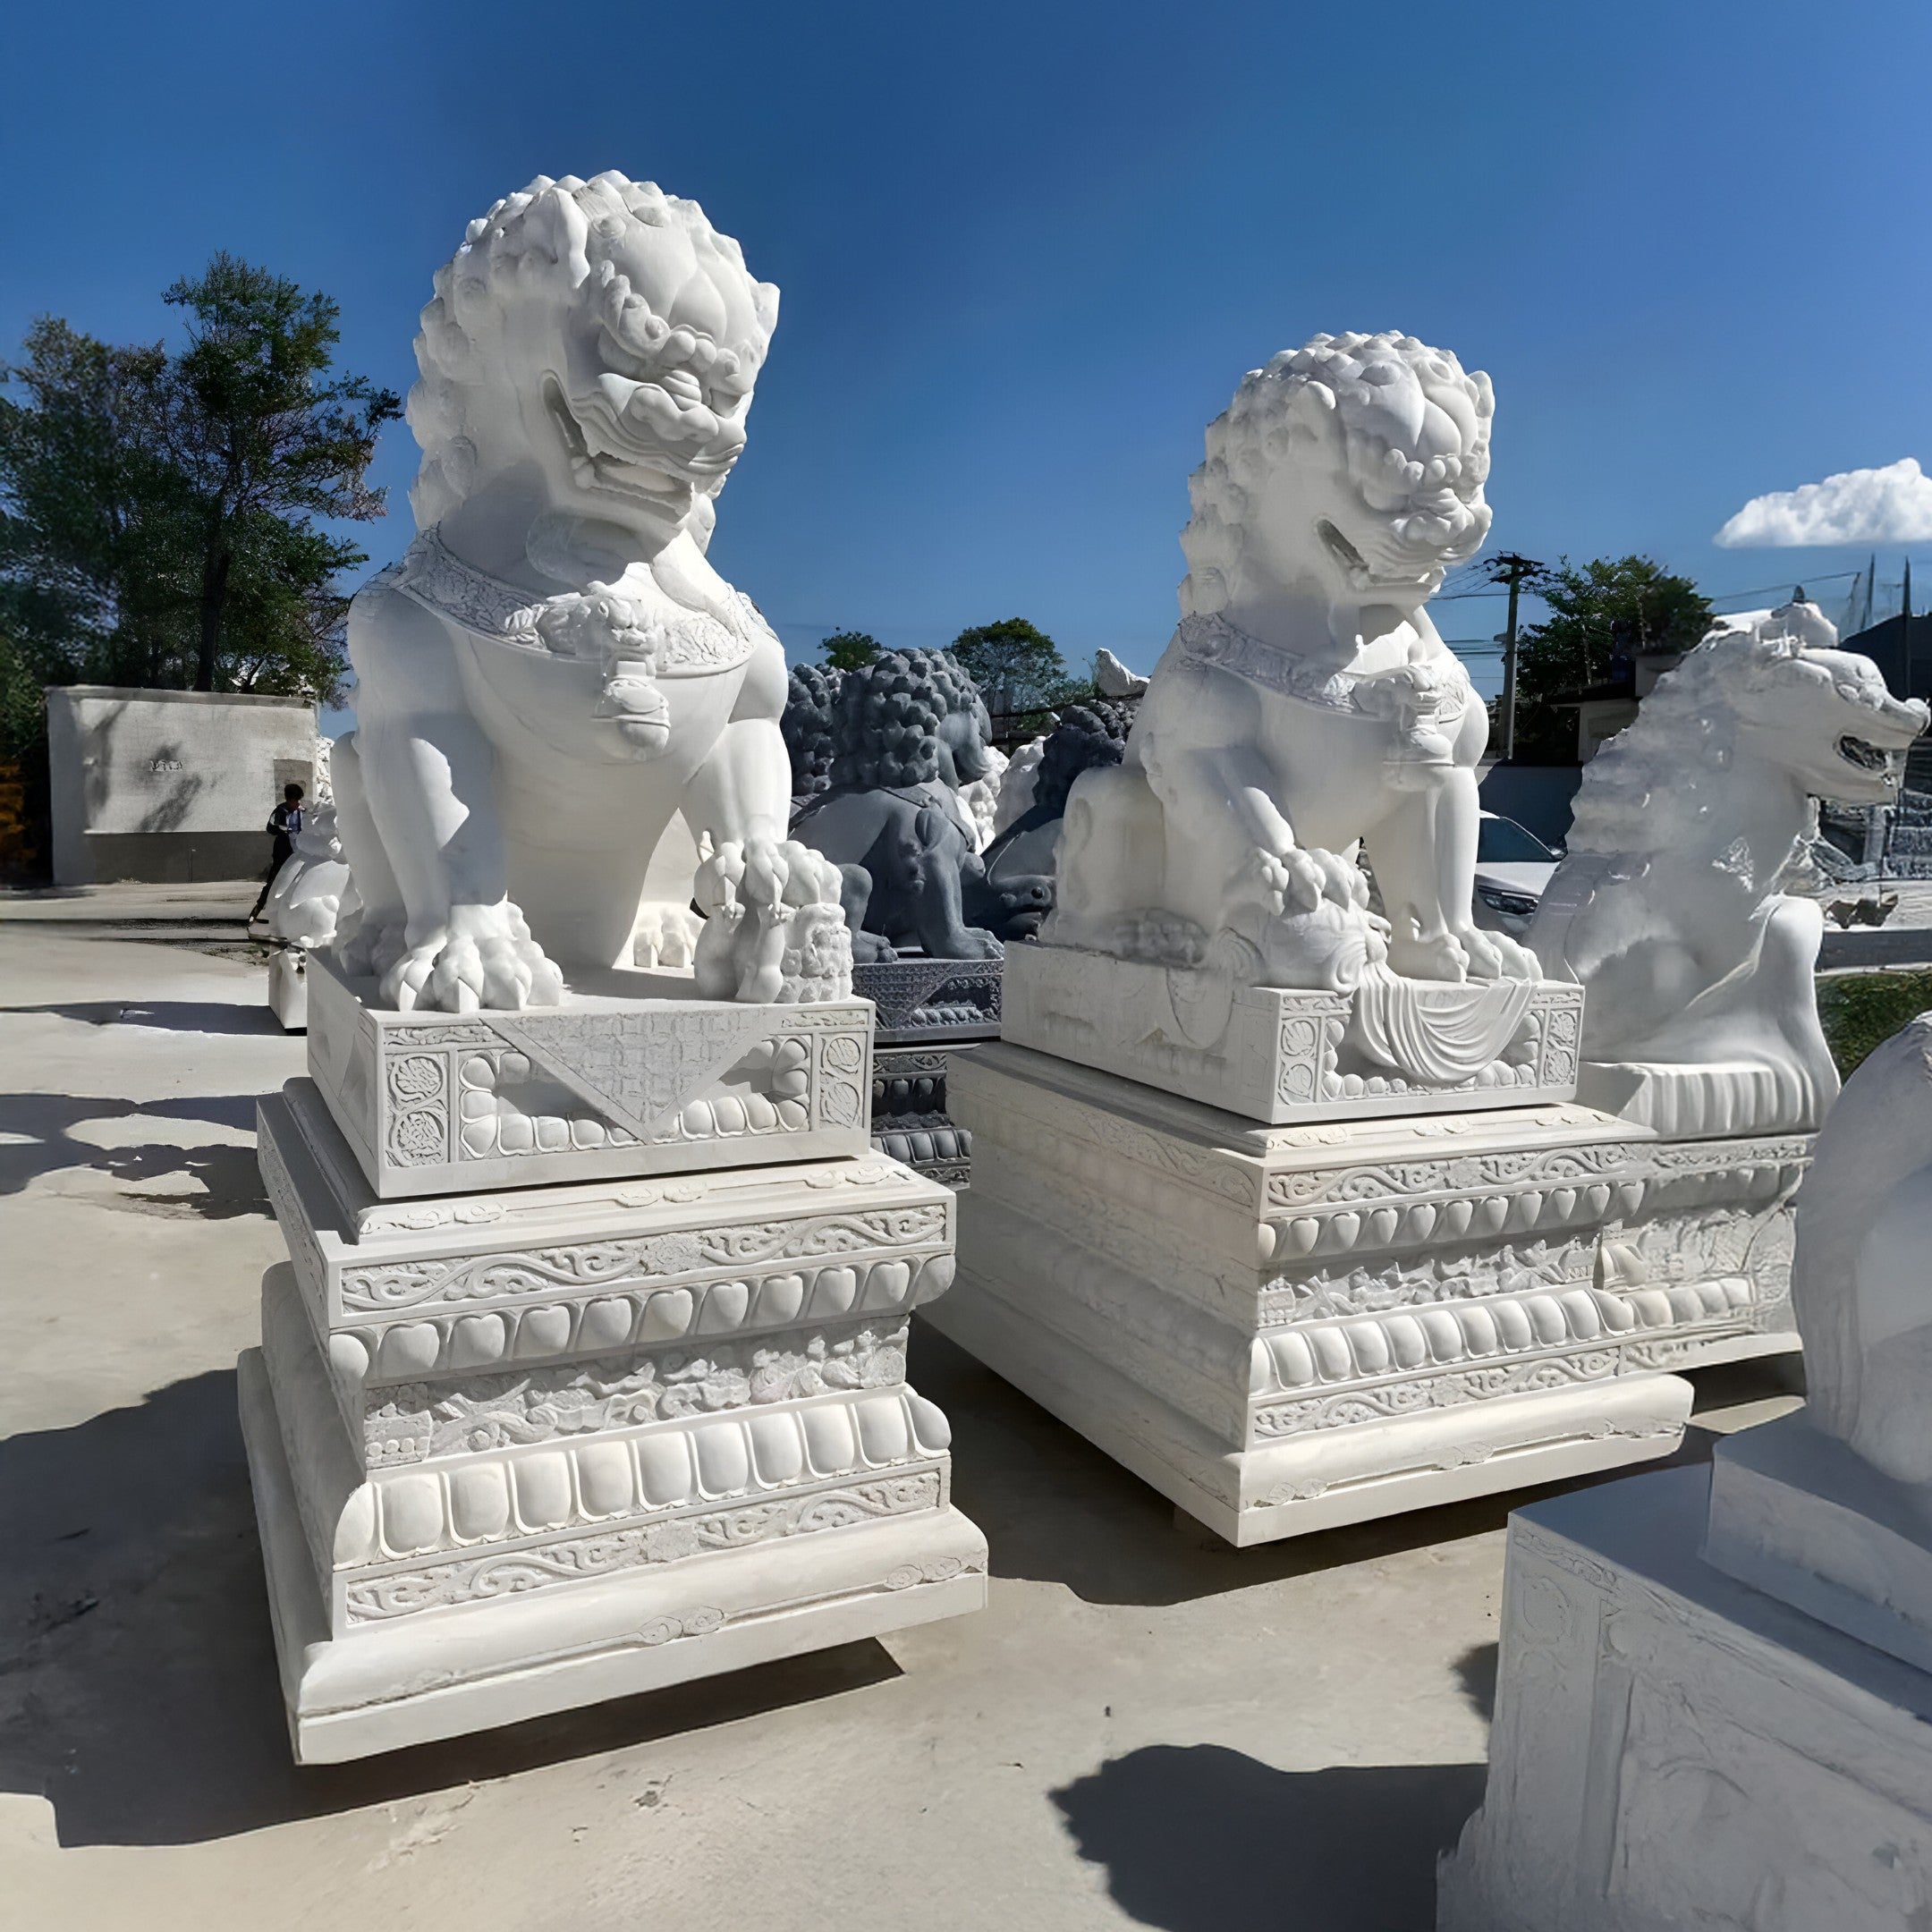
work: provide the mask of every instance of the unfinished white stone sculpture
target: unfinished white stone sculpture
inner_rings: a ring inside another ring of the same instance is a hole
[[[1807,1408],[1721,1440],[1710,1465],[1611,1485],[1526,1510],[1510,1524],[1498,1691],[1486,1801],[1442,1870],[1440,1932],[1642,1932],[1688,1925],[1759,1932],[1886,1932],[1932,1922],[1932,1014],[1881,1046],[1853,1075],[1828,1115],[1798,1203],[1793,1297],[1807,1352]]]
[[[1793,867],[1804,861],[1814,797],[1865,804],[1894,798],[1902,781],[1905,748],[1926,728],[1927,706],[1893,699],[1870,659],[1836,649],[1836,632],[1813,604],[1789,603],[1747,631],[1720,626],[1658,682],[1632,724],[1586,767],[1565,857],[1543,900],[1530,941],[1547,970],[1587,988],[1579,1097],[1671,1133],[1690,1135],[1816,1128],[1839,1084],[1817,1014],[1814,973],[1823,928],[1819,907],[1786,891]]]
[[[334,938],[341,914],[343,896],[350,887],[350,872],[339,837],[332,780],[332,740],[318,738],[310,792],[303,802],[303,827],[292,838],[292,853],[276,874],[265,911],[270,936],[285,946],[313,949],[327,945]]]
[[[419,532],[404,558],[366,586],[350,610],[350,654],[357,670],[359,732],[335,755],[343,836],[363,905],[338,942],[347,971],[375,976],[385,1004],[459,1012],[558,1003],[563,965],[627,963],[647,869],[664,830],[681,810],[701,845],[693,893],[708,918],[693,961],[701,996],[758,1002],[849,991],[849,959],[835,871],[786,838],[790,767],[778,727],[787,685],[782,648],[754,606],[706,562],[716,498],[744,445],[746,415],[776,316],[778,291],[748,275],[737,243],[712,228],[697,205],[609,172],[589,181],[540,177],[474,222],[423,314],[408,417],[424,452],[411,498]]]
[[[1539,971],[1530,952],[1472,919],[1478,762],[1487,737],[1487,713],[1424,608],[1449,566],[1474,554],[1488,530],[1490,382],[1409,335],[1324,335],[1250,373],[1208,433],[1208,460],[1191,477],[1182,621],[1141,700],[1123,764],[1082,775],[1069,799],[1059,852],[1057,908],[1040,935],[1047,948],[1079,953],[1083,1006],[1066,1008],[1065,972],[1018,949],[1008,968],[1006,1037],[1239,1109],[1232,1079],[1251,1046],[1234,1021],[1237,1005],[1256,988],[1350,996],[1352,1058],[1310,1101],[1334,1110],[1400,1089],[1462,1088],[1466,1105],[1495,1105],[1536,1048],[1521,1033]],[[1357,851],[1371,860],[1388,919],[1373,915]],[[1104,1042],[1082,1050],[1083,1015]]]
[[[1916,1019],[1859,1066],[1828,1116],[1799,1205],[1793,1299],[1806,1356],[1808,1402],[1803,1411],[1724,1443],[1714,1457],[1707,1558],[1717,1566],[1932,1674],[1932,1013]]]

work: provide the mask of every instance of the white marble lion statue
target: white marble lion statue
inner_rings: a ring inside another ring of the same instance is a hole
[[[1814,978],[1824,922],[1818,903],[1786,890],[1808,855],[1818,797],[1859,805],[1894,799],[1903,780],[1905,750],[1927,726],[1927,706],[1894,699],[1872,660],[1838,648],[1836,631],[1813,604],[1792,601],[1747,630],[1721,623],[1645,697],[1637,718],[1585,767],[1565,858],[1544,895],[1529,941],[1551,974],[1585,986],[1582,1097],[1670,1132],[1701,1133],[1816,1128],[1839,1084],[1818,1017]]]
[[[785,838],[790,768],[778,723],[787,690],[782,647],[752,605],[707,563],[716,498],[744,444],[746,414],[777,314],[778,290],[749,275],[737,242],[715,231],[698,205],[610,172],[589,180],[540,177],[473,223],[423,313],[408,419],[424,451],[411,500],[419,531],[406,555],[357,595],[348,622],[359,728],[335,755],[340,825],[362,910],[343,926],[337,953],[347,971],[375,976],[379,1004],[459,1012],[559,1002],[564,966],[628,964],[647,871],[667,832],[697,838],[696,877],[647,922],[654,958],[691,960],[699,996],[760,1000],[842,996],[851,971],[835,869]],[[707,917],[696,934],[674,934],[691,896]]]
[[[1373,968],[1423,980],[1535,979],[1536,961],[1505,936],[1479,930],[1470,913],[1478,824],[1477,766],[1487,737],[1487,714],[1423,607],[1448,569],[1479,548],[1492,520],[1483,496],[1493,404],[1489,379],[1410,335],[1324,335],[1250,373],[1207,436],[1207,461],[1192,475],[1181,623],[1141,699],[1123,765],[1086,772],[1071,793],[1060,849],[1058,904],[1043,939],[1215,974],[1228,983],[1352,990]],[[1357,850],[1370,859],[1388,918],[1372,917]]]

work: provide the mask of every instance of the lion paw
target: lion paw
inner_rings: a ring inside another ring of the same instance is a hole
[[[691,965],[703,922],[689,907],[655,901],[641,907],[632,936],[632,962],[645,969],[679,970]]]
[[[694,951],[694,970],[700,997],[751,1002],[814,1001],[843,996],[850,992],[852,952],[841,903],[842,878],[836,865],[809,847],[789,840],[758,838],[721,843],[706,852],[695,882],[694,897],[708,914]]]
[[[1508,935],[1471,926],[1457,935],[1468,958],[1469,977],[1484,979],[1541,979],[1541,966],[1534,953]]]
[[[520,911],[506,903],[492,908],[453,908],[450,928],[438,938],[410,947],[382,973],[377,997],[398,1011],[438,1011],[460,1013],[562,1004],[565,994],[561,973],[531,936]]]
[[[1398,976],[1415,979],[1460,982],[1468,976],[1469,957],[1457,936],[1445,930],[1425,938],[1396,930],[1388,939],[1387,965]]]

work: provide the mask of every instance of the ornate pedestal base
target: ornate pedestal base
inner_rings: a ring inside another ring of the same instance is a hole
[[[295,1754],[302,1760],[351,1757],[724,1670],[970,1609],[984,1600],[985,1539],[951,1504],[947,1422],[904,1381],[909,1312],[951,1282],[953,1195],[877,1156],[382,1201],[309,1081],[260,1105],[261,1171],[292,1257],[264,1277],[262,1347],[242,1358],[242,1402]]]
[[[978,1048],[953,1070],[953,1108],[975,1134],[973,1188],[961,1201],[960,1279],[932,1322],[1228,1540],[1241,1545],[1664,1455],[1680,1442],[1691,1390],[1666,1369],[1790,1348],[1788,1203],[1809,1152],[1808,1136],[1674,1144],[1575,1105],[1298,1128],[1266,1128],[1006,1043]]]
[[[270,953],[267,969],[268,1004],[285,1031],[305,1031],[308,1023],[307,978],[308,954],[301,948],[280,945]]]
[[[1550,982],[1454,984],[1383,979],[1352,995],[1267,987],[1242,987],[1217,1013],[1191,1007],[1190,999],[1206,976],[1075,947],[1024,943],[1007,949],[1002,1038],[1259,1122],[1281,1123],[1514,1106],[1571,1097],[1575,1089],[1582,995],[1578,986]],[[1480,1065],[1464,1078],[1445,1080],[1403,1073],[1364,1047],[1364,1030],[1386,1046],[1389,1033],[1416,1035],[1426,1055],[1433,1030],[1484,1037]]]
[[[874,999],[877,1009],[871,1114],[872,1145],[880,1152],[955,1189],[967,1186],[970,1163],[970,1136],[947,1112],[947,1073],[953,1047],[1000,1037],[1002,961],[937,961],[914,956],[855,967],[854,993]]]
[[[349,981],[325,954],[309,962],[309,1071],[376,1192],[386,1198],[863,1153],[870,1009],[860,999],[808,1004],[732,1004],[691,998],[689,978],[623,970],[583,976],[587,988],[567,1006],[464,1015],[384,1011],[363,1004],[369,983]]]
[[[1709,1479],[1701,1469],[1649,1474],[1530,1506],[1511,1519],[1498,1690],[1487,1799],[1441,1869],[1439,1932],[1656,1932],[1690,1925],[1720,1932],[1900,1932],[1932,1919],[1932,1677],[1721,1572],[1699,1558]]]

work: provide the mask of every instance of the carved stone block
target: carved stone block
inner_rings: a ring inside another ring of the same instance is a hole
[[[375,1191],[386,1198],[610,1176],[631,1176],[864,1153],[871,1009],[859,998],[808,1004],[727,1003],[689,998],[689,979],[624,970],[584,977],[569,1006],[469,1014],[388,1011],[365,1004],[370,983],[348,980],[326,954],[309,962],[309,1070]]]
[[[976,1048],[952,1070],[952,1107],[974,1134],[973,1188],[961,1199],[960,1280],[931,1321],[1230,1541],[1241,1545],[1668,1453],[1679,1442],[1691,1392],[1667,1369],[1792,1348],[1790,1200],[1809,1156],[1809,1136],[1677,1143],[1575,1105],[1267,1129],[1106,1074],[1003,1043]]]
[[[1001,1030],[1002,960],[947,961],[912,956],[855,966],[854,992],[874,999],[877,1012],[872,1086],[872,1145],[882,1153],[953,1188],[964,1187],[970,1174],[970,1136],[946,1112],[946,1082],[950,1052],[954,1045],[996,1039]]]
[[[984,1593],[984,1539],[950,1504],[946,1419],[905,1382],[909,1311],[951,1281],[953,1198],[946,1189],[875,1156],[645,1180],[584,1182],[401,1202],[379,1199],[309,1082],[260,1103],[261,1171],[292,1258],[264,1277],[262,1347],[242,1359],[242,1407],[296,1752],[304,1760],[351,1757],[868,1635],[977,1606]]]
[[[1387,993],[1396,1000],[1492,1002],[1502,1014],[1494,1054],[1467,1078],[1445,1085],[1378,1061],[1361,1042],[1362,1004],[1372,989],[1349,994],[1254,987],[1236,988],[1224,1013],[1192,1013],[1187,971],[1070,945],[1020,945],[1009,948],[1004,964],[1003,1038],[1267,1123],[1366,1118],[1521,1106],[1572,1097],[1575,1090],[1582,993],[1574,984],[1502,981],[1482,987],[1395,981]]]
[[[877,1006],[876,1038],[879,1045],[912,1045],[942,1040],[997,1038],[1001,1030],[1003,967],[1002,960],[948,960],[915,955],[856,964],[853,970],[853,994],[871,999]]]
[[[1702,1469],[1650,1473],[1531,1505],[1510,1519],[1498,1682],[1486,1801],[1440,1869],[1438,1932],[1657,1932],[1665,1926],[1891,1932],[1932,1921],[1932,1676],[1740,1582],[1699,1559],[1709,1479]]]
[[[307,979],[309,954],[302,947],[284,946],[276,948],[269,956],[267,973],[268,1005],[285,1031],[302,1031],[307,1028]]]
[[[1932,1674],[1932,1504],[1922,1488],[1890,1477],[1801,1412],[1726,1438],[1713,1452],[1710,1514],[1703,1555],[1711,1564],[1877,1648]]]
[[[877,1151],[954,1189],[965,1187],[970,1182],[971,1136],[947,1111],[949,1068],[959,1053],[971,1046],[938,1045],[917,1046],[879,1046],[873,1060],[872,1141]]]

